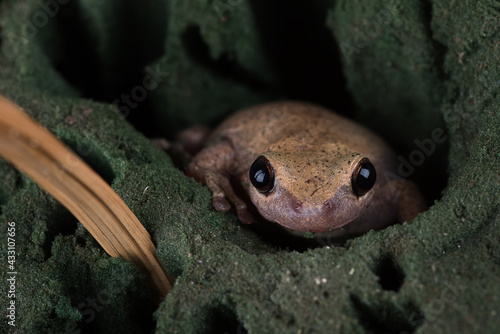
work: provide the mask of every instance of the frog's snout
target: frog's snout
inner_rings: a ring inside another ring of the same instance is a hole
[[[273,201],[269,198],[262,197],[257,194],[253,198],[259,211],[263,217],[269,220],[291,229],[299,231],[309,231],[313,232],[324,231],[344,225],[344,222],[349,222],[343,216],[342,210],[339,210],[339,205],[332,199],[323,202],[315,203],[304,201],[298,199],[286,190],[278,189],[279,193],[277,197],[280,201]],[[266,201],[267,198],[271,201]]]

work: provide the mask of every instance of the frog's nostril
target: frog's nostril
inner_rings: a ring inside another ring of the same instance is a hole
[[[324,209],[328,210],[329,211],[334,210],[335,208],[335,207],[332,201],[330,199],[326,201],[323,204]]]
[[[302,202],[298,200],[296,201],[292,204],[292,206],[294,211],[296,212],[300,212],[302,209]]]

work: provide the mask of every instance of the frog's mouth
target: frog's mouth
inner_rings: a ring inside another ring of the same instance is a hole
[[[349,196],[353,196],[349,187],[345,186],[340,188],[333,197],[325,201],[316,203],[312,202],[309,203],[298,200],[295,196],[286,190],[281,189],[277,189],[275,194],[266,198],[255,198],[258,194],[255,195],[251,194],[252,200],[258,209],[259,212],[264,218],[296,231],[311,232],[325,232],[340,228],[355,220],[360,213],[360,203],[353,199],[359,205],[353,206],[348,204],[353,201],[346,200]]]

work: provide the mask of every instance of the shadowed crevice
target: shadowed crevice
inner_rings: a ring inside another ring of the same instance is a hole
[[[434,68],[436,69],[439,80],[443,84],[442,87],[444,87],[444,83],[448,81],[450,75],[446,73],[444,68],[445,60],[446,55],[448,51],[448,47],[440,42],[434,38],[434,34],[432,29],[433,13],[433,5],[432,1],[428,0],[422,0],[421,3],[421,12],[422,20],[425,24],[424,27],[426,35],[432,44],[433,48],[434,62]]]
[[[405,274],[390,254],[386,254],[380,258],[375,270],[375,274],[379,277],[379,283],[381,287],[385,290],[398,292],[401,287],[404,283],[405,278]]]
[[[102,5],[103,9],[102,15],[108,19],[97,25],[93,20],[99,20],[100,16],[92,17],[91,12],[77,1],[71,1],[64,5],[59,6],[57,14],[50,18],[45,26],[41,27],[36,39],[57,71],[74,87],[81,92],[83,97],[99,101],[116,104],[120,107],[133,105],[124,116],[137,130],[152,136],[158,132],[150,108],[150,95],[146,89],[146,96],[140,96],[140,103],[134,100],[128,102],[137,87],[143,92],[145,79],[151,71],[147,66],[164,54],[164,41],[166,36],[167,16],[167,3],[152,0],[142,1],[124,1],[111,0]]]
[[[201,35],[200,28],[198,25],[191,24],[186,28],[181,37],[184,48],[191,59],[213,72],[214,75],[229,79],[231,79],[244,85],[255,91],[265,91],[269,90],[269,87],[251,72],[245,69],[235,61],[231,59],[230,55],[226,53],[222,54],[218,59],[212,59],[210,55],[210,50],[208,46]]]
[[[357,314],[358,321],[367,333],[382,334],[402,334],[400,333],[410,334],[415,333],[418,328],[425,320],[421,311],[411,303],[409,303],[402,309],[393,304],[387,303],[380,305],[378,301],[376,305],[371,305],[366,302],[361,300],[358,296],[351,294],[350,299],[354,309]]]
[[[99,147],[93,143],[80,140],[72,139],[66,139],[62,138],[62,141],[71,148],[74,153],[75,153],[91,167],[95,172],[99,174],[104,181],[109,185],[111,185],[116,176],[108,160]]]
[[[273,67],[288,98],[308,101],[322,105],[344,115],[353,116],[354,110],[353,100],[346,87],[346,81],[342,69],[340,50],[331,32],[325,24],[327,12],[331,5],[328,1],[319,1],[305,2],[296,0],[288,1],[280,0],[271,2],[260,0],[249,2],[253,11],[257,29],[265,51]]]

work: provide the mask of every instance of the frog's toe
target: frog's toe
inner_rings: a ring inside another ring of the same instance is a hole
[[[252,215],[245,209],[239,209],[241,210],[237,210],[237,215],[239,220],[244,224],[252,224],[254,220]]]
[[[227,200],[223,197],[214,197],[212,201],[212,204],[214,208],[218,211],[226,211],[230,210],[231,206]]]

